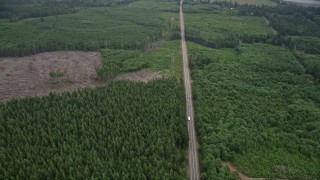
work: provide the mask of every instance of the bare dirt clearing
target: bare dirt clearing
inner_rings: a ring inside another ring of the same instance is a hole
[[[153,71],[146,69],[145,69],[138,71],[134,72],[126,73],[118,75],[115,79],[116,80],[126,80],[140,82],[147,82],[151,80],[157,79],[161,79],[161,78],[165,77],[165,73],[163,72],[157,71]]]
[[[48,94],[50,92],[61,92],[73,90],[86,87],[93,87],[99,84],[96,73],[96,68],[100,66],[102,62],[100,53],[92,52],[66,51],[68,52],[53,52],[41,53],[36,55],[16,58],[0,58],[0,100],[5,101],[9,99],[27,96],[39,96]]]
[[[0,101],[6,101],[15,98],[19,98],[27,96],[41,96],[49,94],[51,92],[62,93],[60,92],[71,91],[88,87],[95,87],[104,84],[103,82],[99,81],[95,70],[102,64],[102,57],[100,53],[96,52],[64,51],[60,51],[58,52],[48,52],[30,56],[14,58],[15,57],[6,58],[4,57],[0,58]],[[126,73],[118,75],[114,80],[124,80],[146,82],[156,79],[160,79],[165,77],[165,73],[152,71],[147,69],[144,69],[136,72]]]

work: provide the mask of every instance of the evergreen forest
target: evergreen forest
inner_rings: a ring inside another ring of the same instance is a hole
[[[197,132],[200,146],[201,179],[238,179],[223,166],[223,162],[231,162],[240,172],[249,177],[256,178],[297,179],[320,179],[320,174],[320,136],[320,95],[319,76],[320,72],[319,39],[320,26],[318,19],[320,12],[317,8],[307,8],[284,4],[273,6],[243,4],[236,2],[194,2],[188,1],[185,6],[186,12],[186,37],[188,41],[189,64],[192,72]]]
[[[89,179],[93,178],[102,179],[149,179],[153,178],[170,179],[186,179],[186,148],[188,143],[185,116],[184,96],[182,83],[177,83],[176,79],[166,79],[151,82],[147,84],[122,81],[110,83],[106,86],[95,89],[89,89],[60,95],[54,94],[43,97],[35,97],[9,101],[5,104],[0,104],[0,179]]]

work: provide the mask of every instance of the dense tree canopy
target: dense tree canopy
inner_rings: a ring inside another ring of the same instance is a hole
[[[186,179],[186,162],[187,130],[185,120],[185,111],[183,89],[182,83],[177,83],[176,79],[168,79],[147,83],[117,82],[111,83],[107,86],[94,89],[88,89],[71,93],[65,93],[61,95],[54,94],[44,97],[27,98],[19,100],[13,100],[0,105],[0,179],[19,179],[23,178],[32,179],[54,178],[59,179],[73,178],[78,179],[87,179],[91,178],[104,179]]]
[[[320,95],[319,86],[314,80],[310,73],[319,79],[319,73],[314,71],[313,66],[319,66],[320,60],[318,56],[312,55],[298,54],[302,59],[297,59],[295,55],[287,49],[269,45],[260,44],[244,45],[235,50],[229,49],[216,50],[189,43],[190,60],[194,85],[194,96],[196,112],[196,119],[201,147],[202,177],[209,179],[216,177],[223,177],[225,172],[220,170],[219,160],[234,162],[246,175],[253,177],[303,179],[307,177],[313,179],[320,178],[319,170],[320,164],[320,112],[319,108],[320,102]]]

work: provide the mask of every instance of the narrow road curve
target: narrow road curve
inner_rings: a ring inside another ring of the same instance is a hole
[[[188,125],[189,141],[189,174],[190,180],[198,180],[200,179],[198,154],[198,145],[196,137],[194,118],[194,114],[192,96],[191,80],[190,75],[188,63],[188,57],[186,44],[185,37],[185,29],[183,11],[183,0],[180,0],[180,17],[181,39],[181,44],[183,59],[184,84],[185,88],[186,100],[186,105],[187,121]]]

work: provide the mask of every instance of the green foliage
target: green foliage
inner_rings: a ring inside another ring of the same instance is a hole
[[[0,0],[0,19],[3,18],[10,19],[10,21],[15,21],[27,18],[32,18],[49,16],[53,16],[61,14],[65,14],[74,13],[84,8],[91,7],[108,7],[113,6],[117,4],[125,4],[135,1],[133,0],[125,0],[121,1],[111,0],[94,0],[96,1],[88,0],[58,0],[60,1],[52,0],[13,0],[2,2],[5,0]]]
[[[274,176],[285,179],[291,177],[288,179],[316,179],[320,176],[316,173],[319,169],[319,164],[318,160],[310,158],[306,158],[306,157],[300,154],[296,154],[288,153],[288,150],[280,148],[275,148],[267,146],[257,146],[252,150],[251,148],[247,153],[246,151],[246,156],[237,156],[236,159],[237,164],[242,165],[244,168],[241,170],[245,172],[250,172],[251,176],[267,177],[271,175],[265,167],[270,167],[275,175]],[[305,168],[300,168],[305,166],[306,164],[309,172],[305,172]],[[312,171],[314,173],[307,174]],[[275,155],[278,158],[274,158]]]
[[[124,50],[102,49],[101,52],[103,56],[103,66],[97,70],[98,75],[103,79],[111,79],[119,73],[124,72],[130,72],[139,70],[147,68],[158,71],[158,70],[167,71],[170,75],[180,79],[182,76],[181,68],[182,64],[180,46],[180,41],[166,41],[160,45],[153,51],[144,53],[140,51],[134,50]]]
[[[276,3],[271,0],[222,0],[223,1],[230,3],[243,5],[244,4],[248,4],[258,6],[264,6],[262,5],[269,6],[275,6],[278,4]],[[216,1],[220,2],[221,0],[213,0]]]
[[[187,177],[186,166],[187,129],[185,119],[185,108],[182,82],[177,84],[176,78],[149,82],[148,84],[121,81],[111,83],[107,86],[94,89],[88,89],[71,93],[65,93],[61,95],[54,94],[44,97],[36,97],[10,101],[5,104],[0,104],[0,179],[41,179],[45,178],[58,179],[183,179]]]
[[[195,2],[205,4],[207,5],[212,4],[220,4],[232,6],[246,5],[259,6],[268,6],[273,7],[277,5],[277,2],[274,2],[277,0],[194,0],[186,0],[187,3],[193,3]]]
[[[223,9],[221,6],[214,4],[205,4],[205,5],[198,2],[190,1],[186,1],[188,2],[184,2],[183,9],[184,13],[203,13],[216,14],[220,13]]]
[[[318,16],[314,16],[314,22],[320,26],[320,15],[316,15]]]
[[[64,76],[64,73],[59,71],[53,71],[49,73],[50,77],[54,78],[58,78]]]
[[[248,5],[240,5],[236,3],[219,2],[211,4],[190,2],[185,8],[191,14],[186,14],[186,31],[188,40],[210,47],[218,48],[225,47],[231,47],[235,49],[224,49],[220,50],[207,48],[189,42],[189,50],[190,64],[194,85],[194,92],[196,119],[201,148],[201,175],[203,179],[227,179],[232,177],[222,169],[221,161],[232,161],[245,174],[252,177],[291,179],[320,179],[319,169],[320,165],[320,143],[319,139],[320,125],[319,99],[320,95],[318,84],[320,75],[320,58],[316,55],[310,55],[299,52],[290,53],[290,50],[302,50],[308,53],[318,54],[318,27],[316,15],[319,11],[294,6],[260,7]],[[253,43],[258,42],[287,46],[289,49],[274,46],[259,44],[246,45],[242,43]],[[269,28],[269,23],[274,29]]]
[[[177,17],[177,13],[164,12],[159,9],[146,9],[142,10],[143,7],[137,7],[133,4],[118,6],[111,8],[104,7],[87,8],[73,14],[59,15],[42,18],[27,19],[13,23],[9,23],[4,21],[0,22],[0,56],[20,56],[37,53],[45,51],[72,50],[94,51],[103,48],[139,49],[143,49],[145,45],[162,38],[170,38],[174,31],[178,31]],[[174,3],[167,3],[173,8],[178,5]],[[157,4],[155,1],[151,3]]]
[[[296,49],[304,51],[307,53],[318,54],[320,54],[320,38],[319,38],[312,36],[289,36],[288,39],[288,46],[293,49]]]
[[[320,37],[320,29],[319,25],[316,24],[310,20],[305,17],[299,15],[293,16],[283,16],[275,15],[277,16],[272,16],[269,18],[272,26],[281,34],[284,35],[294,35],[311,36],[315,36]]]
[[[134,3],[129,4],[128,7],[133,8],[137,8],[143,10],[153,10],[158,11],[171,12],[178,13],[179,11],[179,7],[177,2],[175,1],[167,0],[169,1],[162,1],[146,0],[142,0]]]
[[[241,5],[241,4],[223,1],[211,2],[194,2],[188,1],[184,8],[186,12],[197,14],[190,14],[191,18],[190,20],[192,29],[187,24],[187,39],[194,42],[204,45],[208,47],[221,48],[226,47],[231,48],[236,47],[240,44],[239,41],[246,43],[266,43],[276,45],[284,45],[293,50],[296,49],[305,51],[306,53],[319,54],[318,39],[320,30],[319,17],[320,11],[315,8],[307,8],[291,5],[280,5],[275,7],[267,6],[258,6],[247,4]],[[254,21],[252,16],[257,16],[256,21]],[[262,29],[270,31],[268,32],[263,32]]]
[[[304,67],[307,74],[309,74],[313,76],[314,80],[317,84],[320,82],[320,55],[312,55],[299,52],[296,52],[295,54],[297,58]]]
[[[0,16],[1,20],[3,18],[8,19],[12,22],[27,18],[43,17],[47,16],[51,16],[55,15],[72,13],[77,11],[76,7],[72,10],[65,6],[61,6],[61,7],[45,5],[38,5],[26,4],[24,5],[6,5],[4,10],[0,12]]]
[[[186,28],[186,39],[210,47],[220,48],[223,47],[235,47],[239,44],[239,40],[250,41],[253,39],[253,41],[258,41],[263,40],[272,36],[273,34],[272,29],[268,26],[266,22],[262,17],[244,16],[234,16],[224,13],[219,14],[185,14]]]
[[[304,68],[289,50],[281,47],[259,44],[243,45],[236,49],[212,49],[191,43],[189,43],[190,60],[192,65],[192,72],[197,131],[199,135],[202,171],[208,179],[213,179],[217,176],[223,176],[216,170],[221,159],[225,161],[232,161],[244,174],[253,177],[292,179],[320,179],[319,169],[320,165],[320,109],[320,95],[319,86],[314,84],[313,79],[310,75],[304,73]],[[320,61],[319,56],[310,55],[310,59]]]

